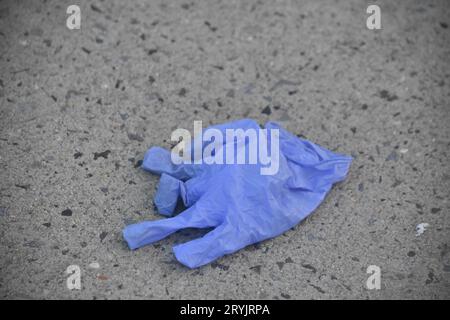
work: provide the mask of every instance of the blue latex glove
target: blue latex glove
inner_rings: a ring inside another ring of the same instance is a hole
[[[172,214],[179,196],[188,208],[177,216],[160,220],[143,222],[127,226],[123,231],[124,238],[132,250],[159,240],[183,228],[198,228],[213,227],[214,229],[202,237],[174,247],[173,251],[178,261],[192,269],[208,263],[226,254],[232,253],[248,245],[277,236],[293,227],[310,214],[322,201],[333,184],[344,179],[351,163],[351,157],[334,153],[306,140],[298,138],[272,122],[267,122],[265,129],[280,129],[280,146],[279,169],[275,175],[261,175],[260,164],[253,165],[225,164],[221,165],[193,164],[173,165],[169,151],[158,147],[153,147],[147,152],[142,165],[144,169],[162,175],[155,199],[155,203],[160,213],[167,215]],[[223,131],[228,128],[258,129],[259,125],[255,121],[246,119],[212,127]]]

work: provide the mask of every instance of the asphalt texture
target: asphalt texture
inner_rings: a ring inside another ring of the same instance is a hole
[[[5,299],[215,299],[450,299],[449,147],[450,143],[450,6],[448,1],[375,1],[381,8],[382,30],[366,29],[368,1],[274,1],[270,0],[230,1],[30,1],[0,1],[0,298]],[[154,210],[152,200],[159,178],[138,168],[145,152],[151,146],[171,147],[170,134],[175,128],[193,129],[193,120],[202,120],[205,126],[248,117],[262,124],[269,120],[277,121],[292,132],[332,150],[355,157],[347,180],[335,186],[320,207],[298,226],[276,238],[246,248],[193,271],[176,262],[171,247],[202,235],[205,231],[183,230],[155,244],[130,252],[120,231],[132,222],[162,218]],[[81,30],[68,30],[66,8],[73,3],[81,7]],[[66,285],[68,266],[77,264],[81,271],[81,290],[69,290]],[[366,285],[368,265],[381,267],[381,289],[369,290]],[[416,235],[416,225],[429,224],[422,234]]]

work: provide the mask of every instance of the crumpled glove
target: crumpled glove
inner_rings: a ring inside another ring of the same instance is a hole
[[[127,226],[123,231],[123,236],[132,250],[159,240],[183,228],[202,228],[213,227],[214,229],[202,237],[173,247],[174,254],[179,262],[191,268],[195,268],[211,262],[224,255],[232,253],[246,246],[277,236],[295,226],[318,207],[334,183],[344,180],[353,158],[332,152],[306,140],[296,137],[273,122],[267,122],[265,129],[279,129],[279,171],[273,175],[262,175],[260,171],[261,164],[172,164],[170,151],[154,146],[146,153],[142,166],[145,170],[162,175],[155,198],[155,204],[159,212],[165,215],[171,215],[180,196],[188,209],[174,217],[153,221],[147,221]],[[259,125],[253,120],[244,119],[212,127],[224,132],[228,129],[241,128],[245,130],[250,128],[259,129]]]

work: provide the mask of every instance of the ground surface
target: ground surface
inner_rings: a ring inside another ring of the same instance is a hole
[[[91,1],[29,1],[0,1],[0,297],[4,299],[25,298],[266,298],[270,299],[329,298],[450,298],[450,221],[449,216],[450,74],[450,7],[447,1],[380,1],[383,30],[373,31],[365,27],[367,1]],[[194,120],[203,120],[205,125],[245,117],[254,118],[262,124],[269,119],[281,122],[289,130],[333,150],[355,156],[348,179],[335,187],[318,210],[294,229],[277,238],[249,247],[194,271],[184,267],[175,261],[170,247],[200,235],[196,230],[182,231],[158,243],[133,252],[128,249],[121,236],[121,229],[131,222],[161,218],[153,211],[152,200],[158,178],[137,168],[146,150],[153,145],[170,147],[170,133],[176,128],[192,129]],[[67,266],[78,265],[82,273],[82,290],[72,292],[66,288]],[[65,25],[67,5],[81,5],[81,30],[68,30]],[[366,289],[367,266],[378,265],[382,273],[381,290]],[[422,235],[416,236],[415,227],[422,222],[430,225]]]

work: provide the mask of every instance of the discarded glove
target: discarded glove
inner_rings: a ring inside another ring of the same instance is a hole
[[[155,199],[155,204],[161,214],[169,215],[173,213],[177,201],[180,197],[188,209],[174,217],[153,221],[147,221],[127,226],[123,231],[123,236],[132,250],[159,240],[183,228],[200,228],[213,227],[214,229],[201,238],[174,246],[173,251],[178,261],[191,268],[202,266],[226,254],[232,253],[248,245],[277,236],[296,225],[318,207],[334,183],[344,179],[351,163],[351,157],[334,153],[306,140],[294,136],[273,122],[267,122],[265,129],[279,129],[279,167],[277,173],[270,175],[262,175],[260,170],[263,164],[187,164],[174,165],[171,159],[170,151],[157,147],[150,148],[145,156],[142,166],[146,170],[162,175]],[[228,129],[261,129],[254,120],[245,119],[212,127],[222,132]]]

